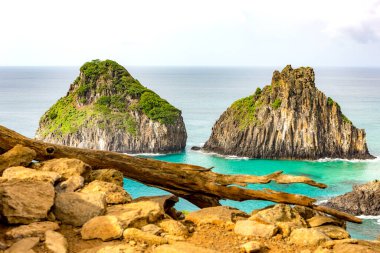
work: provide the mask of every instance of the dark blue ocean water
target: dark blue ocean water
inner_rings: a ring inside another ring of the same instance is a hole
[[[249,95],[257,88],[269,84],[274,68],[232,68],[192,67],[127,67],[130,73],[146,86],[154,90],[174,105],[182,110],[188,134],[188,139],[186,153],[154,156],[153,158],[167,161],[196,164],[207,167],[215,166],[214,171],[229,174],[250,174],[261,175],[280,170],[297,175],[306,175],[329,186],[323,190],[300,184],[290,185],[279,185],[273,184],[249,187],[256,188],[268,188],[294,193],[304,194],[318,199],[322,201],[330,197],[350,191],[353,184],[361,183],[380,178],[380,159],[369,161],[346,161],[342,160],[298,161],[253,160],[218,157],[188,150],[194,145],[200,145],[206,141],[210,134],[212,126],[219,116],[234,100]],[[0,67],[0,124],[15,130],[29,137],[33,137],[40,117],[57,99],[66,94],[70,84],[78,74],[78,67]],[[315,68],[317,87],[339,103],[345,115],[358,127],[366,129],[369,148],[373,155],[380,156],[380,69],[372,68]],[[354,238],[374,239],[380,234],[380,217],[372,217],[372,219],[366,219],[363,225],[349,224],[349,229]],[[150,188],[127,179],[125,188],[135,197],[162,194],[161,190]],[[222,203],[237,207],[248,212],[269,204],[263,201],[248,201],[241,203],[230,201],[226,201]],[[176,206],[180,210],[193,210],[197,208],[183,200]]]

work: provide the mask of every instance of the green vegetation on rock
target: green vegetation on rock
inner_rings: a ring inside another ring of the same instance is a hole
[[[281,99],[277,98],[275,100],[271,105],[273,109],[278,109],[280,107],[282,102]]]
[[[259,100],[261,92],[261,89],[258,88],[255,93],[255,94],[238,100],[234,102],[231,106],[231,109],[233,113],[234,119],[238,122],[240,131],[244,129],[248,126],[256,123],[256,111],[261,105],[262,104],[260,100]]]

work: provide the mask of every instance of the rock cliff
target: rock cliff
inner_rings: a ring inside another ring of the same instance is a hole
[[[185,148],[187,136],[185,126],[180,111],[152,91],[141,85],[139,81],[133,78],[124,67],[111,60],[86,62],[80,69],[80,75],[71,85],[68,93],[49,109],[42,117],[35,138],[48,142],[83,148],[97,149],[129,153],[164,153],[181,151]]]
[[[380,215],[380,180],[375,180],[365,184],[353,186],[353,191],[333,198],[329,200],[325,205],[331,207],[356,215],[371,215],[375,216]]]
[[[289,64],[281,72],[275,71],[273,75],[271,85],[265,86],[262,90],[258,88],[254,94],[236,101],[223,113],[213,127],[211,136],[202,149],[209,152],[214,152],[225,155],[233,155],[254,158],[299,159],[315,159],[328,157],[333,158],[364,159],[373,158],[368,152],[364,130],[356,128],[348,118],[342,113],[340,105],[317,89],[314,82],[315,76],[312,68],[306,67],[294,69]]]

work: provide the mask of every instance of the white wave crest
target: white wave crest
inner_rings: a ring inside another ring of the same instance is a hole
[[[314,161],[316,162],[333,162],[340,161],[345,162],[358,163],[379,162],[380,162],[380,156],[378,156],[374,159],[350,159],[332,158],[321,158],[317,160]]]
[[[366,219],[374,219],[378,220],[379,223],[380,219],[380,215],[360,215],[356,217],[359,217],[357,218]]]

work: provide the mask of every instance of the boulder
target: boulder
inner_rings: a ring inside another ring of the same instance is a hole
[[[178,221],[170,219],[165,219],[161,221],[157,224],[163,229],[163,231],[171,235],[187,237],[189,234],[187,227],[185,225]]]
[[[330,238],[323,233],[313,228],[299,228],[294,230],[293,230],[289,238],[289,242],[298,246],[317,246],[327,241],[331,240]]]
[[[255,253],[259,252],[263,249],[265,248],[265,244],[264,246],[263,243],[256,241],[252,241],[245,243],[242,245],[241,246],[242,252],[247,253]]]
[[[86,181],[88,180],[91,172],[91,167],[80,160],[76,159],[66,158],[60,158],[58,159],[54,159],[45,161],[41,163],[37,164],[34,165],[33,168],[38,170],[45,171],[52,171],[57,172],[66,180],[70,178],[72,176],[82,176],[85,180]]]
[[[153,252],[156,253],[217,253],[218,251],[197,246],[193,244],[185,242],[174,242],[176,243],[166,245],[162,245],[155,248]]]
[[[323,216],[317,215],[307,220],[308,223],[310,227],[318,227],[324,225],[334,225],[338,226],[345,227],[345,222],[341,220],[335,219],[337,218],[327,216]]]
[[[120,186],[123,187],[123,182],[124,178],[122,173],[120,171],[113,169],[100,169],[98,170],[93,170],[90,174],[90,181],[98,180],[115,184]]]
[[[70,192],[68,193],[63,193],[57,194],[57,197],[56,197],[53,211],[56,218],[66,224],[77,226],[81,226],[89,220],[97,216],[103,215],[106,209],[105,197],[103,193],[90,193]]]
[[[307,227],[307,225],[306,221],[302,218],[300,214],[290,206],[285,204],[276,204],[276,205],[272,207],[266,208],[262,210],[255,211],[249,219],[250,220],[256,221],[264,223],[276,224],[276,223],[280,222],[285,223],[283,222],[289,223],[290,226],[297,227]]]
[[[148,224],[144,226],[140,229],[144,232],[145,232],[155,235],[159,235],[164,232],[163,229],[154,224]]]
[[[57,232],[51,230],[47,230],[45,234],[45,246],[53,253],[67,253],[68,251],[68,243],[66,238],[61,234]]]
[[[282,204],[277,204],[274,206],[269,207],[259,210],[255,210],[249,220],[257,221],[257,222],[276,225],[279,229],[279,231],[284,237],[288,237],[293,229],[298,228],[307,227],[307,224],[303,217],[299,214],[297,210],[288,205]]]
[[[123,234],[123,229],[119,223],[118,219],[114,216],[97,216],[86,222],[83,226],[81,230],[81,235],[83,240],[92,239],[100,239],[106,241],[120,238]]]
[[[36,152],[28,147],[24,147],[20,145],[17,145],[7,152],[1,155],[0,156],[0,175],[1,177],[1,172],[5,169],[15,166],[28,166],[33,160],[36,156]]]
[[[29,238],[25,238],[20,240],[15,243],[9,248],[6,251],[5,249],[5,253],[33,253],[35,252],[31,249],[38,244],[40,239],[37,237],[31,237]]]
[[[247,218],[250,216],[244,212],[232,207],[226,206],[218,206],[216,207],[210,207],[201,209],[197,211],[192,212],[186,215],[186,219],[198,225],[208,224],[212,224],[222,226],[232,226],[237,220]]]
[[[346,239],[350,238],[350,234],[344,229],[337,226],[328,225],[324,226],[316,227],[315,229],[323,233],[333,240],[337,240]]]
[[[146,225],[146,224],[153,223],[164,217],[166,210],[170,209],[178,199],[176,197],[173,201],[172,196],[161,196],[157,197],[149,197],[139,198],[130,203],[122,205],[117,205],[111,206],[107,208],[107,215],[111,215],[117,217],[123,228],[132,227],[136,227],[140,228]]]
[[[61,178],[60,174],[56,172],[48,171],[40,171],[20,166],[16,167],[11,167],[5,170],[2,177],[8,179],[26,179],[26,180],[30,179],[30,181],[44,181],[49,182],[53,184],[58,180]]]
[[[278,227],[274,225],[270,224],[265,224],[250,220],[240,220],[238,221],[237,221],[235,226],[234,231],[237,234],[245,236],[252,236],[264,238],[270,238],[274,236],[277,232],[278,231]]]
[[[58,184],[55,188],[56,192],[60,193],[65,192],[73,192],[83,187],[84,185],[84,179],[83,177],[78,175],[75,175],[68,178],[68,179]]]
[[[128,228],[124,231],[123,236],[126,240],[132,240],[144,242],[150,244],[159,245],[168,243],[168,240],[159,236],[154,235],[150,233],[141,231],[141,230],[134,228]]]
[[[54,188],[51,183],[40,181],[35,181],[15,179],[11,179],[4,182],[0,182],[0,197],[2,204],[0,207],[0,214],[11,224],[28,224],[33,222],[42,220],[47,218],[48,212],[53,205],[55,193]]]
[[[111,183],[98,180],[95,180],[90,183],[81,190],[81,192],[86,193],[97,192],[101,192],[105,194],[105,196],[107,204],[123,204],[131,201],[132,199],[130,195],[120,186]]]
[[[44,239],[45,233],[46,231],[53,230],[57,230],[59,229],[59,225],[57,223],[48,221],[43,221],[45,222],[37,222],[26,225],[23,225],[9,229],[5,234],[6,238],[9,239],[17,239],[29,237],[38,237],[42,239]]]

